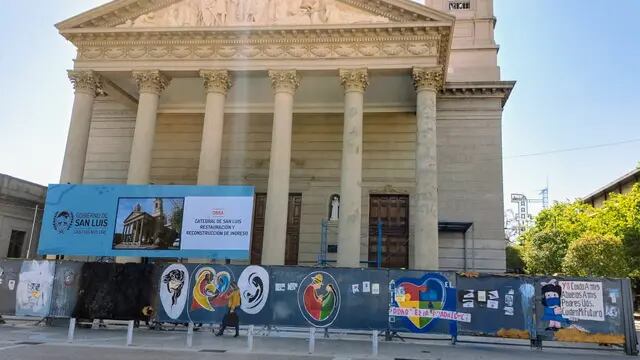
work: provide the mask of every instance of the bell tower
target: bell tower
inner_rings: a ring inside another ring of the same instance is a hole
[[[420,2],[429,7],[446,12],[456,17],[451,54],[448,68],[447,81],[454,82],[481,81],[500,81],[500,69],[497,62],[497,56],[499,47],[496,43],[494,37],[494,30],[496,23],[496,19],[494,15],[493,0],[424,0]]]

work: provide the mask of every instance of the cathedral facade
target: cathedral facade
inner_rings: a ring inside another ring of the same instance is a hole
[[[69,70],[75,98],[60,183],[132,184],[251,185],[256,187],[251,263],[312,265],[321,262],[346,267],[375,266],[379,260],[384,267],[421,269],[503,271],[505,267],[501,146],[502,110],[515,83],[501,80],[494,34],[495,19],[491,0],[448,1],[370,0],[116,0],[57,24],[60,33],[78,48],[73,69]]]

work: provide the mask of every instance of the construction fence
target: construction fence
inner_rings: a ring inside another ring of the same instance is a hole
[[[235,284],[239,287],[241,302],[238,312],[241,325],[290,326],[381,331],[389,333],[417,333],[446,334],[456,339],[458,335],[483,336],[529,340],[540,347],[543,341],[577,342],[619,345],[629,354],[637,354],[637,339],[634,325],[632,296],[629,279],[517,276],[494,274],[310,267],[198,264],[126,264],[0,259],[0,314],[46,318],[59,318],[131,320],[149,320],[168,323],[194,324],[221,323]],[[153,308],[153,315],[149,318],[149,307]]]

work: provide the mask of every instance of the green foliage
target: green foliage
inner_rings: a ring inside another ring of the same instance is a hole
[[[533,274],[552,274],[564,271],[576,274],[610,276],[619,276],[624,269],[624,276],[640,278],[640,184],[636,184],[630,193],[622,195],[612,193],[602,207],[596,208],[578,201],[569,203],[557,203],[550,208],[542,211],[535,219],[535,225],[522,234],[518,239],[523,249],[522,253],[526,271]],[[600,253],[610,260],[616,259],[616,266],[598,266]],[[587,256],[589,250],[594,252],[593,258]],[[610,251],[617,256],[612,259]],[[603,245],[612,249],[604,249]],[[587,253],[582,251],[588,249]]]
[[[622,241],[618,237],[611,235],[586,234],[571,243],[568,249],[562,265],[565,273],[574,276],[595,276],[624,277],[628,275],[629,271],[626,260],[625,250]]]
[[[630,265],[630,275],[636,278],[640,277],[640,184],[636,184],[633,188],[631,192],[623,195],[617,194],[611,194],[608,200],[597,211],[596,215],[591,223],[591,232],[598,234],[610,234],[621,239]]]
[[[522,258],[522,247],[517,245],[510,245],[506,247],[506,264],[507,272],[514,273],[522,273],[525,267],[524,262]]]
[[[542,230],[530,236],[523,246],[523,259],[525,263],[525,268],[528,274],[552,274],[562,272],[562,262],[569,246],[569,239],[567,235],[561,231],[557,230]]]
[[[182,222],[183,218],[183,210],[181,207],[177,206],[173,208],[173,211],[171,216],[171,220],[170,220],[172,228],[179,234],[181,233]]]

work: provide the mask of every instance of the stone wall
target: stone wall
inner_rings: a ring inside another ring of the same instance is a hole
[[[499,99],[442,99],[438,104],[439,209],[441,221],[474,222],[467,236],[467,267],[485,271],[504,271],[504,240],[502,220],[501,107]],[[322,219],[327,217],[330,196],[339,192],[342,143],[342,114],[294,114],[290,192],[303,194],[299,262],[303,264],[315,264],[319,252]],[[410,235],[416,221],[411,210],[414,205],[415,171],[415,113],[366,113],[364,119],[363,177],[361,259],[367,260],[369,194],[397,193],[410,195]],[[268,177],[272,114],[225,114],[221,184],[246,184],[255,186],[257,192],[266,192]],[[92,125],[85,174],[85,183],[126,183],[129,154],[135,121],[135,112],[120,105],[103,100],[97,103]],[[203,114],[165,114],[158,115],[150,181],[157,184],[196,184],[203,120]],[[440,233],[440,267],[444,270],[459,270],[465,268],[463,234]]]
[[[36,252],[44,201],[46,193],[46,187],[9,176],[0,173],[0,258],[7,256],[12,231],[20,231],[25,233],[21,257],[27,257],[28,244],[35,215],[35,224],[33,236],[33,241],[29,257],[33,258]],[[38,205],[38,211],[36,214],[36,205]]]

